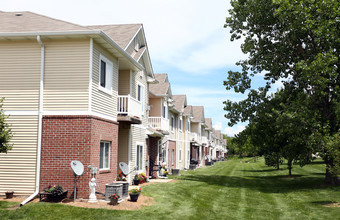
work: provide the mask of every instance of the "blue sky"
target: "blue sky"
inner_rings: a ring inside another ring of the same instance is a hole
[[[229,0],[121,0],[29,0],[1,0],[0,11],[31,11],[51,17],[82,25],[126,24],[131,23],[143,23],[153,68],[155,73],[168,73],[173,94],[186,94],[189,105],[203,105],[205,109],[205,117],[212,118],[214,127],[231,136],[244,129],[245,123],[236,125],[232,128],[228,127],[224,114],[222,101],[229,99],[236,101],[241,100],[246,96],[224,90],[223,81],[227,76],[228,70],[236,70],[235,62],[246,57],[240,50],[240,42],[229,42],[230,35],[228,29],[223,28],[228,11],[230,7]]]

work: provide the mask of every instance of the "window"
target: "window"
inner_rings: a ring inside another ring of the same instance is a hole
[[[142,170],[143,153],[143,146],[141,145],[137,145],[136,160],[136,164],[137,170]]]
[[[109,169],[109,165],[110,151],[110,142],[105,141],[101,141],[100,144],[100,163],[99,168],[102,169]]]
[[[183,127],[182,122],[182,117],[179,117],[179,130],[182,131],[182,125]]]
[[[100,67],[99,82],[100,88],[107,90],[109,92],[111,92],[112,88],[113,72],[113,63],[105,57],[101,55],[100,58]]]
[[[174,116],[171,116],[171,131],[175,131],[174,130],[175,123]]]
[[[167,118],[167,106],[163,104],[162,112],[162,116],[163,118]]]
[[[180,148],[179,153],[179,162],[183,161],[182,160],[182,158],[180,157],[182,157],[181,153],[182,155],[182,150]]]
[[[144,86],[140,84],[138,84],[137,89],[137,100],[141,102],[142,109],[141,110],[143,114],[144,111]]]
[[[190,120],[188,118],[187,123],[187,131],[190,132]]]

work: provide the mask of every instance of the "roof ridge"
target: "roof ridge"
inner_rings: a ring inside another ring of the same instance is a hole
[[[74,23],[62,20],[52,17],[47,16],[42,14],[38,14],[34,12],[27,11],[23,11],[20,13],[31,13],[36,15],[42,17],[54,20],[56,21],[65,23],[73,25],[84,28],[91,30],[93,30],[89,28],[85,26],[84,26]],[[18,13],[17,11],[16,13]]]

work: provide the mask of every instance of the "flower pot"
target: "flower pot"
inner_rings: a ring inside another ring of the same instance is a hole
[[[133,179],[133,184],[135,185],[139,185],[140,181],[139,179]]]
[[[110,198],[110,205],[114,205],[112,206],[118,205],[118,199],[116,199],[112,198],[111,200]]]
[[[130,197],[130,201],[135,202],[137,202],[139,195],[139,193],[129,193]]]
[[[7,191],[6,193],[5,191],[6,199],[8,199],[13,198],[14,192],[15,191]]]

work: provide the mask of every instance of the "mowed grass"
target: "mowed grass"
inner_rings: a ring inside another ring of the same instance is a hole
[[[155,197],[155,204],[136,211],[125,211],[78,208],[60,204],[42,203],[29,204],[15,210],[8,209],[12,204],[5,202],[0,203],[0,219],[173,219],[296,219],[340,219],[340,207],[324,207],[324,203],[340,202],[340,186],[327,186],[323,185],[325,167],[320,160],[301,168],[296,165],[293,169],[293,178],[287,178],[288,170],[284,169],[278,171],[264,165],[262,158],[255,163],[246,163],[237,159],[217,163],[213,166],[190,171],[182,171],[181,176],[175,177],[179,181],[168,183],[154,184],[143,187],[143,195]]]

